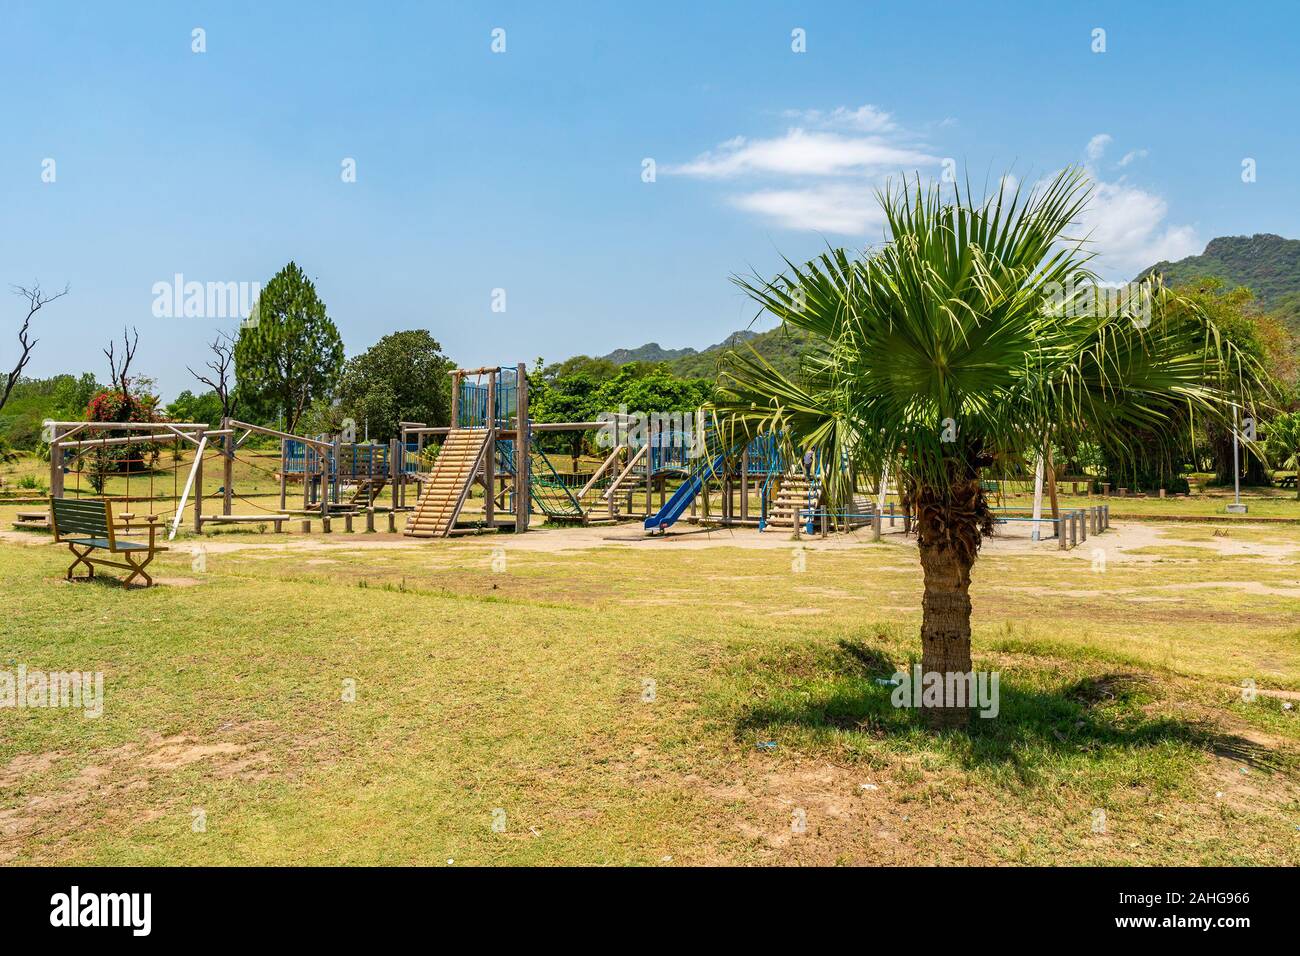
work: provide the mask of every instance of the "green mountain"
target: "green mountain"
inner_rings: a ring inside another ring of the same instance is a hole
[[[631,349],[621,348],[598,358],[621,365],[633,362],[666,362],[670,363],[711,353],[730,347],[734,344],[754,338],[758,333],[739,331],[730,336],[723,342],[701,351],[688,347],[677,349],[665,349],[657,343],[653,342]]]
[[[665,362],[674,374],[684,378],[715,378],[718,361],[726,350],[734,348],[747,353],[747,346],[751,346],[778,369],[790,375],[797,369],[799,357],[805,347],[806,336],[801,333],[788,331],[778,328],[760,333],[744,329],[733,333],[724,341],[703,350],[688,348],[670,350],[652,342],[635,349],[619,349],[601,357],[620,365],[635,361]]]
[[[1229,287],[1244,285],[1251,289],[1261,310],[1276,313],[1291,330],[1300,336],[1300,241],[1271,234],[1258,234],[1251,236],[1222,237],[1211,240],[1202,254],[1173,262],[1161,261],[1143,271],[1142,276],[1156,271],[1163,275],[1167,284],[1178,284],[1202,276],[1216,276]],[[727,349],[737,348],[744,353],[749,345],[782,372],[793,376],[808,340],[806,334],[779,328],[760,333],[744,330],[732,334],[723,342],[700,351],[690,348],[666,349],[654,342],[632,349],[618,349],[602,357],[619,365],[634,361],[663,362],[678,376],[689,378],[715,378],[719,359]]]
[[[1155,272],[1163,275],[1166,283],[1172,285],[1187,281],[1199,276],[1214,276],[1222,279],[1228,287],[1243,285],[1251,289],[1260,308],[1265,311],[1276,312],[1293,331],[1300,332],[1300,240],[1289,239],[1273,234],[1257,234],[1250,236],[1221,237],[1211,240],[1201,255],[1188,257],[1176,262],[1161,261],[1143,271],[1142,276]]]

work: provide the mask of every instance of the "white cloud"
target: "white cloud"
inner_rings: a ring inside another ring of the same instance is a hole
[[[1111,135],[1104,133],[1100,133],[1092,137],[1088,143],[1086,149],[1086,156],[1089,161],[1095,161],[1101,158],[1107,147],[1114,140]]]
[[[1090,239],[1090,248],[1098,254],[1093,267],[1108,277],[1131,278],[1143,269],[1161,260],[1175,260],[1199,252],[1203,245],[1192,226],[1165,223],[1169,207],[1162,197],[1122,181],[1108,182],[1096,180],[1092,201],[1081,218],[1084,235]]]
[[[764,216],[779,226],[790,229],[809,230],[856,236],[880,229],[885,222],[871,184],[827,183],[804,188],[762,190],[732,197],[731,203],[738,208]]]
[[[889,176],[938,166],[941,161],[899,127],[890,113],[868,103],[862,106],[786,111],[785,117],[798,123],[777,136],[758,138],[737,136],[687,162],[660,167],[665,174],[720,181],[733,181],[742,188],[725,199],[734,207],[760,216],[781,227],[859,236],[878,229],[884,221],[873,193]]]
[[[749,140],[739,136],[687,163],[666,167],[667,173],[704,178],[730,178],[759,173],[785,175],[823,176],[872,173],[937,164],[939,159],[922,151],[894,144],[878,136],[851,136],[793,128],[778,138]]]
[[[892,174],[937,168],[942,160],[914,142],[886,112],[870,105],[856,108],[789,113],[805,124],[770,138],[735,137],[686,163],[660,168],[669,174],[734,183],[737,188],[725,199],[733,207],[758,216],[779,227],[857,237],[880,233],[885,222],[874,193]],[[1104,278],[1125,281],[1160,259],[1177,259],[1199,251],[1202,245],[1193,226],[1168,223],[1168,206],[1163,197],[1121,179],[1105,182],[1094,167],[1114,140],[1110,134],[1098,133],[1086,145],[1087,171],[1094,184],[1093,200],[1078,224],[1097,256],[1093,265]],[[1147,154],[1143,149],[1128,152],[1118,164],[1123,167]],[[1009,191],[1015,188],[1016,178],[1009,174],[1003,179]]]
[[[829,112],[814,109],[810,110],[787,110],[784,115],[788,118],[794,119],[807,126],[845,128],[861,132],[876,133],[893,132],[897,127],[891,114],[870,104],[866,104],[855,109],[840,106]]]

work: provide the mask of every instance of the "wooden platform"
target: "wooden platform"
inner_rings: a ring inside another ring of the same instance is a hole
[[[39,530],[50,530],[50,524],[48,510],[33,510],[31,511],[18,511],[16,519],[11,523],[15,529]]]

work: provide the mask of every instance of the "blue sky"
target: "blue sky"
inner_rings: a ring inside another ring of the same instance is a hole
[[[292,258],[313,278],[352,355],[392,330],[427,327],[463,365],[557,359],[655,340],[667,347],[707,347],[754,317],[728,277],[816,254],[828,243],[860,247],[883,238],[871,190],[901,169],[937,178],[948,159],[981,183],[1007,172],[1028,183],[1071,162],[1087,164],[1099,186],[1088,221],[1106,276],[1122,280],[1156,259],[1199,252],[1214,235],[1269,232],[1300,238],[1300,132],[1295,121],[1297,5],[1258,3],[1230,11],[1221,4],[585,3],[7,3],[0,38],[4,127],[0,164],[0,280],[73,290],[41,315],[30,375],[87,370],[106,376],[102,347],[127,324],[140,330],[139,371],[156,377],[165,398],[194,385],[185,367],[203,362],[204,343],[231,320],[154,316],[155,282],[264,282]],[[0,364],[8,365],[20,299],[0,300]],[[205,30],[206,53],[191,52],[193,29]],[[1256,160],[1256,182],[1242,183],[1244,158]],[[506,312],[492,312],[493,289],[505,289]],[[493,29],[505,30],[505,53],[491,51]],[[792,30],[805,30],[806,52],[792,51]],[[356,160],[356,182],[343,182],[342,162]],[[1092,52],[1094,29],[1105,29],[1105,53]],[[655,160],[655,182],[642,182],[645,158]],[[43,182],[44,160],[54,159],[55,181]]]

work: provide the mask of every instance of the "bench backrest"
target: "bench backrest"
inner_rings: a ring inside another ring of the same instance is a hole
[[[53,532],[56,540],[66,536],[89,537],[107,539],[112,547],[114,540],[110,502],[100,499],[73,499],[50,497]]]

